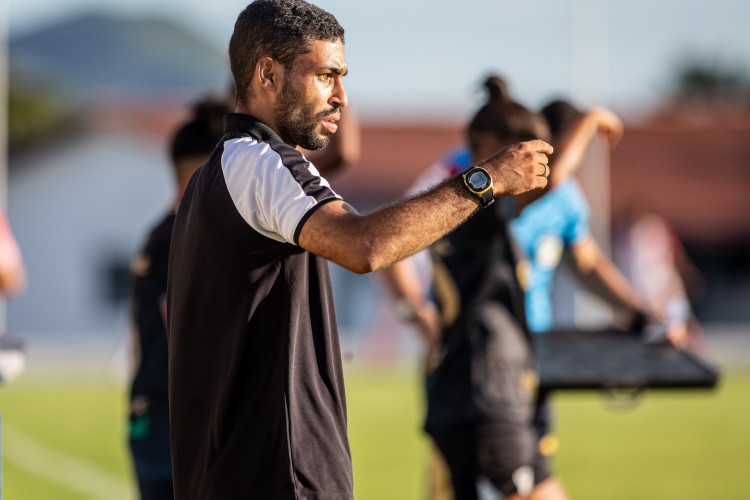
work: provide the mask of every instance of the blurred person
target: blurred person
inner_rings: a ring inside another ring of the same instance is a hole
[[[322,149],[336,131],[341,110],[349,104],[342,80],[347,71],[344,49],[344,30],[331,14],[302,0],[256,0],[239,15],[229,46],[229,58],[237,92],[236,112],[227,116],[225,133],[206,164],[192,177],[177,213],[170,252],[168,294],[169,384],[172,454],[176,498],[304,498],[351,499],[353,492],[342,367],[327,259],[357,273],[373,272],[420,250],[492,203],[493,195],[517,194],[546,186],[548,144],[538,140],[509,146],[462,176],[453,177],[427,192],[361,216],[335,193],[313,165],[295,148]]]
[[[644,297],[650,307],[663,311],[668,330],[668,334],[677,344],[686,348],[696,354],[705,356],[707,352],[707,343],[702,329],[692,310],[691,297],[699,294],[703,287],[703,278],[688,257],[675,231],[664,218],[649,210],[640,207],[631,211],[631,216],[616,238],[614,247],[616,260],[620,262],[633,284],[636,291]]]
[[[431,246],[432,264],[431,294],[423,287],[412,259],[397,263],[382,272],[381,277],[394,298],[397,312],[405,320],[413,323],[425,342],[427,351],[426,372],[427,411],[425,429],[442,456],[449,472],[451,495],[440,483],[446,481],[439,471],[432,480],[430,498],[477,499],[479,494],[477,483],[485,479],[506,498],[565,499],[566,495],[560,482],[551,474],[545,457],[540,453],[532,423],[533,404],[536,387],[530,335],[527,327],[522,287],[516,272],[519,263],[508,226],[505,203],[500,202],[479,214]],[[489,98],[473,117],[466,129],[468,149],[463,147],[450,152],[416,181],[418,189],[458,174],[514,142],[548,137],[547,127],[542,117],[510,99],[505,81],[492,75],[484,83]]]
[[[26,271],[21,252],[3,211],[0,209],[0,300],[18,297],[25,290],[27,283]],[[0,383],[6,383],[16,378],[23,370],[25,363],[24,341],[14,335],[9,334],[3,330],[0,334]]]
[[[624,276],[604,253],[591,235],[589,224],[590,207],[574,175],[584,158],[590,143],[597,134],[603,138],[608,146],[613,147],[621,139],[623,128],[619,118],[608,110],[597,108],[583,114],[566,101],[553,101],[543,108],[542,113],[550,127],[553,141],[561,157],[552,156],[550,182],[543,196],[514,200],[518,212],[510,224],[512,234],[524,256],[525,306],[529,329],[536,334],[545,332],[553,326],[552,292],[555,274],[565,250],[570,250],[574,272],[581,282],[599,297],[630,315],[627,326],[642,324],[646,318],[654,315],[644,300],[630,285]],[[550,416],[547,393],[539,393],[537,402],[534,421],[543,453],[550,454],[554,452],[557,441],[551,433]]]
[[[206,161],[223,133],[223,117],[229,110],[222,100],[204,99],[192,107],[192,116],[179,126],[170,141],[170,156],[176,188],[176,198],[166,215],[150,231],[145,245],[133,264],[134,285],[132,293],[132,340],[134,371],[130,392],[129,444],[140,495],[143,500],[173,499],[172,471],[170,458],[167,367],[166,298],[168,257],[176,210],[189,180],[197,168]]]
[[[25,290],[27,282],[26,271],[22,256],[20,249],[12,232],[4,212],[0,209],[0,295],[6,298],[14,298],[18,296]]]

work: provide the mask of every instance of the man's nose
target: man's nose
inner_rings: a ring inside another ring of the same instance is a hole
[[[343,108],[348,106],[348,97],[346,92],[344,88],[343,82],[339,79],[335,87],[332,95],[330,101],[331,104],[336,104],[340,107]]]

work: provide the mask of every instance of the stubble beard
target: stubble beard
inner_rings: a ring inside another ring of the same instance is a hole
[[[336,111],[326,111],[316,114],[309,103],[305,102],[303,94],[290,81],[286,81],[280,94],[274,112],[277,125],[280,135],[285,142],[297,145],[309,150],[319,150],[325,148],[330,140],[330,136],[316,132],[321,120]]]

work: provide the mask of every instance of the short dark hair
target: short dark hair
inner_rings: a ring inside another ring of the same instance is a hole
[[[558,99],[552,101],[543,107],[541,111],[548,124],[554,140],[557,140],[564,136],[569,130],[583,115],[573,104],[566,100]]]
[[[192,114],[175,132],[170,143],[170,154],[175,169],[180,160],[200,156],[210,155],[223,135],[223,117],[229,110],[225,100],[211,97],[206,97],[192,105]]]
[[[311,42],[319,40],[332,41],[339,40],[344,41],[344,30],[334,16],[322,9],[303,0],[256,0],[247,6],[237,19],[229,45],[229,56],[238,102],[244,102],[247,98],[256,64],[261,57],[268,55],[282,64],[287,68],[291,68],[297,56],[312,51]]]
[[[484,86],[487,96],[487,103],[479,109],[469,124],[467,130],[470,136],[473,132],[491,133],[501,140],[519,140],[546,139],[548,132],[546,124],[541,115],[528,109],[511,98],[506,82],[500,77],[496,75],[490,75],[484,82]]]

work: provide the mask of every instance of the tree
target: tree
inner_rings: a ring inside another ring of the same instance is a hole
[[[677,66],[673,87],[673,98],[677,103],[694,102],[722,105],[727,104],[745,108],[750,104],[750,79],[744,66],[734,62],[730,62],[720,57],[701,57],[692,56],[683,59]]]

